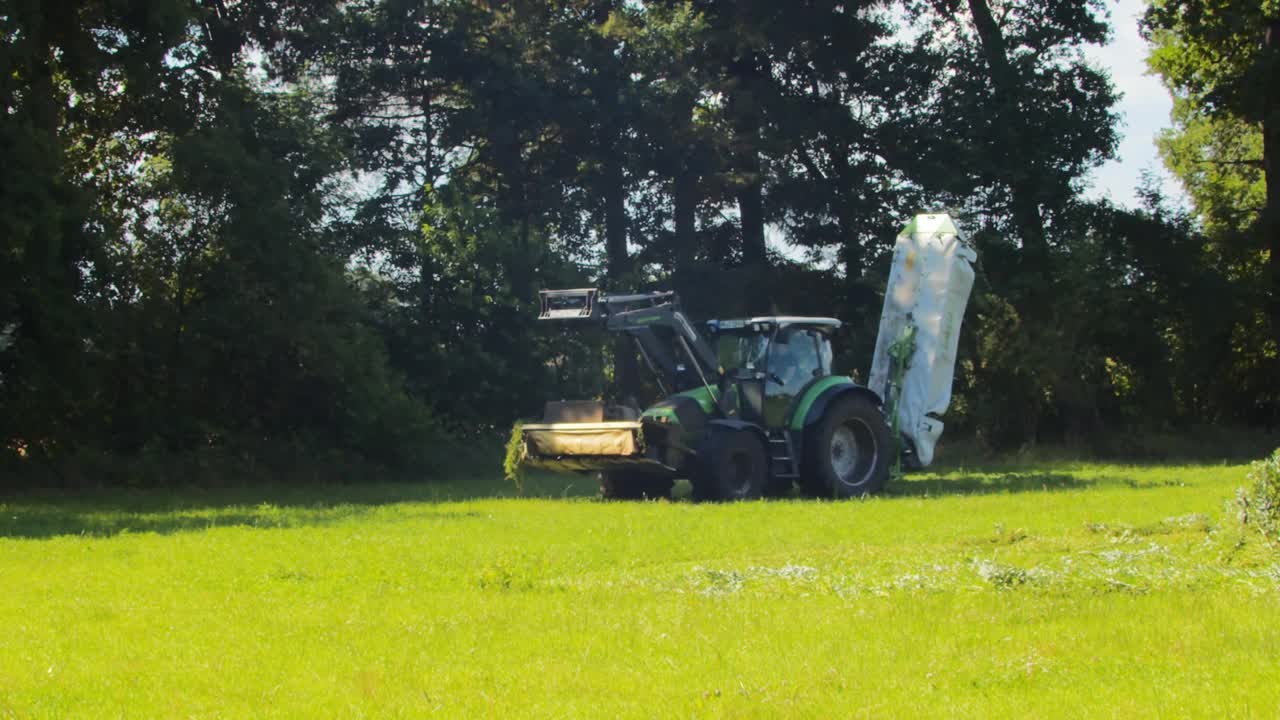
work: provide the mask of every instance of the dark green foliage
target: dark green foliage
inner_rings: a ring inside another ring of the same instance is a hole
[[[46,124],[12,122],[6,129],[23,172],[0,196],[3,221],[12,224],[2,268],[8,282],[0,322],[7,337],[0,391],[5,411],[0,441],[26,474],[76,483],[176,481],[184,474],[175,457],[277,458],[283,466],[339,469],[349,459],[384,465],[421,465],[435,426],[424,406],[410,399],[346,274],[347,255],[334,253],[334,195],[347,164],[342,138],[320,122],[318,99],[305,85],[268,93],[240,58],[244,48],[276,37],[296,14],[282,3],[241,5],[235,17],[200,6],[114,15],[106,10],[55,15],[52,7],[7,16],[22,32],[7,36],[6,55],[25,59],[6,98],[10,120],[26,115]],[[146,470],[166,457],[175,478]],[[46,45],[31,52],[22,40],[43,33]]]
[[[1266,333],[1269,324],[1271,373],[1280,374],[1280,121],[1280,3],[1270,0],[1239,3],[1222,0],[1155,0],[1148,8],[1141,25],[1153,48],[1147,62],[1152,72],[1160,77],[1174,98],[1173,128],[1164,132],[1160,144],[1165,163],[1183,182],[1206,229],[1242,284],[1253,286],[1261,299],[1266,318],[1254,332]],[[1271,407],[1272,420],[1280,416],[1280,403]]]
[[[537,266],[548,284],[562,285],[584,282],[549,249],[539,234],[529,236],[527,246],[509,241],[513,230],[496,211],[478,208],[460,180],[429,193],[422,217],[422,233],[417,256],[421,265],[404,286],[394,289],[383,320],[393,358],[406,371],[415,396],[431,405],[457,433],[499,428],[502,433],[514,417],[538,414],[547,391],[563,391],[567,397],[586,388],[565,386],[558,370],[561,365],[583,366],[581,354],[570,362],[575,346],[555,343],[535,325],[537,296],[513,290],[520,269]]]
[[[975,210],[987,222],[1019,242],[1023,283],[1042,286],[1049,277],[1047,227],[1056,213],[1071,203],[1084,173],[1112,155],[1116,144],[1112,106],[1117,98],[1106,74],[1086,64],[1082,54],[1085,47],[1105,41],[1110,31],[1097,1],[1010,3],[994,11],[989,0],[932,0],[910,4],[929,30],[921,35],[901,72],[912,74],[913,84],[902,91],[898,112],[888,125],[890,162],[933,193],[934,200]]]
[[[962,358],[957,378],[957,401],[951,421],[970,428],[992,447],[1017,447],[1043,440],[1065,440],[1111,455],[1131,431],[1166,433],[1210,423],[1244,426],[1260,424],[1280,390],[1280,383],[1267,372],[1266,335],[1257,331],[1257,297],[1217,262],[1212,241],[1185,215],[1166,210],[1156,202],[1150,209],[1131,211],[1100,204],[1078,204],[1063,211],[1051,239],[1058,247],[1050,257],[1054,280],[1048,326],[1028,327],[1025,301],[1020,302],[1012,272],[1017,257],[1004,241],[984,234],[978,237],[985,279],[975,290],[973,313],[962,339]]]
[[[1225,162],[1205,174],[1198,159],[1249,160],[1262,143],[1269,55],[1239,42],[1259,21],[1255,11],[1195,15],[1209,0],[1157,2],[1146,22],[1159,49],[1152,63],[1180,93],[1179,131],[1165,139],[1166,155],[1189,184],[1198,215],[1174,214],[1153,197],[1144,211],[1080,202],[1081,177],[1114,150],[1114,93],[1106,76],[1082,62],[1081,49],[1111,32],[1091,0],[993,5],[986,0],[912,0],[903,13],[843,2],[410,1],[45,3],[0,1],[0,386],[0,472],[62,483],[156,483],[269,473],[303,479],[388,466],[416,475],[438,464],[431,452],[442,437],[494,440],[549,398],[655,396],[627,349],[598,334],[533,322],[539,287],[677,288],[694,319],[774,311],[842,317],[837,369],[861,376],[870,361],[894,233],[913,212],[950,206],[978,243],[982,260],[947,431],[998,449],[1065,439],[1108,450],[1107,438],[1146,429],[1166,433],[1212,421],[1256,425],[1274,420],[1280,389],[1266,302],[1274,295],[1257,216],[1270,200],[1260,168]],[[1198,61],[1222,44],[1240,78]],[[764,241],[786,240],[796,252],[780,255]]]

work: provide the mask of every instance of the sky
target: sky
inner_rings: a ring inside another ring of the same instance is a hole
[[[1143,170],[1154,170],[1163,180],[1162,188],[1170,199],[1184,200],[1184,196],[1177,181],[1165,171],[1153,141],[1160,130],[1170,125],[1171,101],[1167,91],[1155,77],[1146,74],[1145,58],[1149,48],[1138,32],[1138,21],[1145,8],[1145,0],[1106,0],[1114,35],[1106,47],[1091,48],[1087,55],[1100,67],[1109,70],[1116,89],[1123,95],[1116,109],[1120,119],[1118,133],[1121,139],[1117,158],[1104,164],[1091,174],[1092,186],[1086,194],[1090,198],[1109,198],[1118,205],[1132,208],[1138,205],[1135,192]]]

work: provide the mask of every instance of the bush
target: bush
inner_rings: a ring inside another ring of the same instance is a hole
[[[1239,490],[1237,496],[1237,507],[1242,525],[1255,527],[1270,543],[1280,543],[1280,449],[1277,449],[1270,457],[1253,463],[1247,476],[1250,485]]]
[[[514,483],[519,493],[523,494],[523,470],[521,466],[525,450],[522,433],[523,421],[517,421],[514,426],[510,438],[507,443],[504,464],[504,475],[507,480]]]

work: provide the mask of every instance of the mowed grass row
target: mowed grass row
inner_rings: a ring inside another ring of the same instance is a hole
[[[490,480],[432,486],[382,485],[186,494],[111,494],[89,499],[23,499],[0,503],[0,717],[365,717],[474,716],[609,717],[1186,716],[1274,717],[1280,709],[1280,556],[1236,528],[1226,504],[1243,480],[1242,466],[1150,467],[1060,466],[997,471],[956,471],[910,478],[882,497],[854,502],[794,501],[724,504],[597,502],[583,478],[540,477],[531,492],[556,498],[472,498],[502,489]]]

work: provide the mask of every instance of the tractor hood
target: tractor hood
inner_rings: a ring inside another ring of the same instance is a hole
[[[974,281],[975,250],[961,238],[951,217],[944,213],[917,215],[897,237],[868,385],[886,401],[886,411],[897,416],[888,418],[911,443],[921,465],[929,465],[944,424],[935,416],[945,412],[950,402],[960,327]]]

